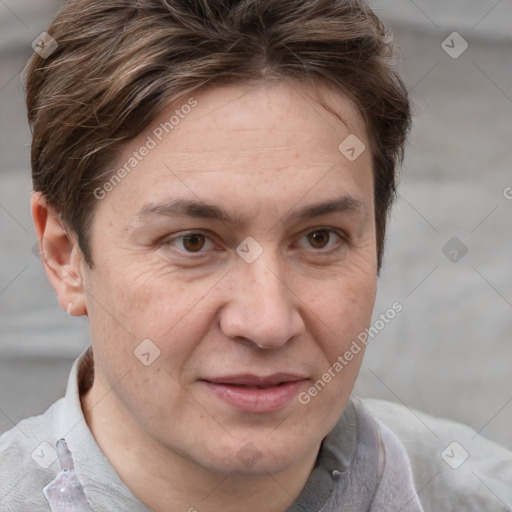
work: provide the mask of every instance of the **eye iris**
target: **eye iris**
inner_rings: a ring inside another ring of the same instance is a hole
[[[189,235],[183,238],[183,244],[185,248],[191,252],[196,252],[201,249],[204,245],[204,236],[200,234],[192,234],[194,235]],[[200,241],[199,246],[199,248],[197,244],[198,239]],[[188,243],[192,241],[192,244]]]
[[[317,243],[319,242],[322,247],[328,242],[329,238],[329,233],[325,230],[320,230],[310,233],[308,236],[309,241],[311,242],[314,247],[318,248]],[[322,238],[324,243],[322,245]]]

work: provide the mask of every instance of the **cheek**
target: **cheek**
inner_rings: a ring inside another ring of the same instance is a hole
[[[323,336],[319,336],[319,341],[323,343],[324,351],[330,358],[335,357],[370,324],[376,295],[376,277],[374,272],[344,271],[334,279],[319,283],[315,288],[311,288],[308,293],[304,288],[303,294],[310,297],[309,308],[316,316],[316,320],[312,320],[319,330],[325,331]]]
[[[86,283],[90,306],[89,319],[95,363],[100,370],[104,389],[115,388],[117,397],[141,424],[147,425],[168,421],[170,405],[175,413],[193,407],[179,383],[180,369],[195,348],[195,340],[200,339],[200,325],[188,322],[187,313],[201,296],[197,287],[193,289],[177,282],[167,271],[155,267],[142,269],[140,265],[136,270],[124,266],[122,272],[105,266]]]
[[[316,323],[317,328],[314,335],[323,362],[318,366],[313,385],[304,396],[304,400],[314,400],[318,411],[322,410],[328,416],[334,419],[341,411],[349,397],[359,372],[366,346],[358,337],[370,325],[376,293],[376,279],[369,273],[352,273],[338,279],[330,285],[325,287],[321,300],[317,300],[314,309],[319,318]]]
[[[158,355],[155,363],[165,365],[165,377],[178,379],[180,369],[196,348],[198,341],[202,339],[211,319],[203,308],[205,292],[210,289],[215,281],[210,277],[199,279],[186,278],[185,273],[170,269],[168,265],[163,265],[153,261],[152,265],[119,265],[123,271],[116,271],[112,268],[102,267],[87,284],[90,305],[89,318],[94,353],[106,369],[106,374],[118,379],[130,369],[138,385],[150,386],[143,379],[149,378],[136,354],[150,353],[149,360]],[[162,376],[151,375],[152,379],[158,378],[161,382]],[[114,369],[110,361],[117,361]]]
[[[369,274],[352,274],[338,280],[330,286],[326,286],[322,299],[316,302],[315,311],[319,318],[316,323],[315,339],[323,361],[318,367],[312,386],[303,395],[303,403],[311,401],[320,417],[327,416],[334,422],[341,412],[352,391],[360,369],[366,346],[358,337],[370,325],[376,293],[376,279]]]
[[[106,266],[94,276],[94,280],[88,283],[93,302],[96,297],[101,298],[101,303],[105,308],[98,308],[98,304],[93,304],[93,311],[99,314],[96,316],[110,324],[114,322],[135,336],[162,338],[186,313],[196,303],[200,300],[202,291],[199,282],[184,282],[179,271],[172,269],[167,265],[156,262],[138,264],[134,262],[128,265],[121,261],[115,266],[123,270],[117,270]]]

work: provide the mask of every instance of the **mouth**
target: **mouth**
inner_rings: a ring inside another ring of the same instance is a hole
[[[235,409],[246,412],[261,413],[277,411],[284,408],[290,403],[307,381],[305,376],[286,373],[277,373],[269,376],[239,375],[204,379],[200,381],[205,385],[208,391]]]

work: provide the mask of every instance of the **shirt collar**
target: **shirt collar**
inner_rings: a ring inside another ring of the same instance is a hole
[[[83,486],[85,495],[91,507],[96,510],[101,510],[105,512],[111,510],[128,510],[136,512],[150,512],[150,510],[134,496],[115,471],[99,447],[87,424],[83,413],[80,396],[91,387],[94,376],[94,368],[91,345],[75,360],[70,373],[66,393],[60,415],[58,429],[58,438],[64,438],[73,457],[75,471]],[[112,506],[106,505],[105,500],[106,496]]]

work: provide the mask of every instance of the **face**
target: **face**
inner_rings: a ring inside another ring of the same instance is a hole
[[[348,159],[337,147],[352,133],[369,148],[365,128],[354,106],[341,94],[322,89],[330,105],[344,117],[345,124],[321,107],[305,84],[283,82],[256,86],[223,86],[199,93],[168,109],[119,155],[115,168],[128,170],[99,193],[90,238],[94,268],[82,270],[96,368],[94,388],[98,397],[106,394],[121,425],[134,431],[151,446],[181,455],[201,467],[220,472],[276,473],[292,466],[313,451],[335,424],[347,402],[357,376],[364,349],[333,371],[333,364],[349,350],[357,335],[369,325],[375,297],[376,253],[371,156],[368,148],[356,159]]]

